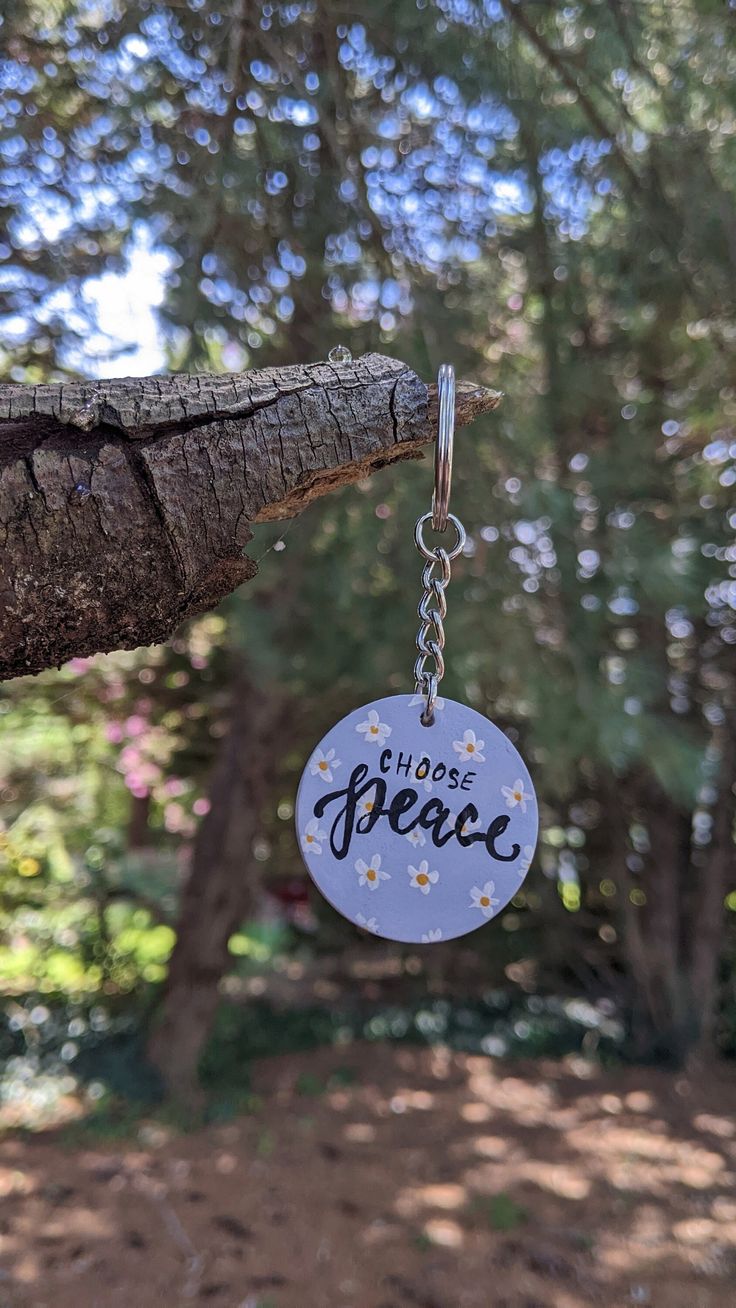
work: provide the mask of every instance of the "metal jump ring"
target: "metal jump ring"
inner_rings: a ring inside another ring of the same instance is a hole
[[[425,705],[420,716],[420,720],[424,726],[430,726],[434,724],[435,707],[438,691],[438,678],[433,672],[426,674],[426,688]]]
[[[418,519],[416,523],[414,536],[416,547],[427,561],[434,561],[438,558],[434,550],[428,548],[424,541],[423,534],[424,525],[434,516],[431,512],[427,512]],[[466,542],[466,532],[462,524],[454,514],[448,513],[446,523],[450,522],[455,529],[457,538],[455,544],[452,549],[446,552],[449,561],[454,560],[462,551]],[[434,521],[431,522],[434,528]]]
[[[438,399],[439,405],[438,432],[435,450],[434,479],[434,488],[432,500],[432,524],[435,531],[444,532],[447,528],[451,486],[455,417],[455,374],[452,364],[442,364],[438,373]]]

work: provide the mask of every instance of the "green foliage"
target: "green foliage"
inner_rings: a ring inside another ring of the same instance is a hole
[[[417,999],[391,1004],[347,1001],[328,1009],[317,1004],[280,1011],[262,1001],[239,1005],[223,1005],[201,1067],[203,1085],[211,1091],[248,1083],[248,1059],[332,1045],[339,1047],[356,1039],[442,1045],[465,1052],[490,1055],[553,1056],[582,1051],[591,1030],[597,1033],[599,1055],[618,1058],[623,1033],[620,1025],[609,1020],[603,1007],[553,999],[515,999],[501,990],[487,993],[481,1000]],[[300,1078],[299,1093],[310,1098],[345,1083],[347,1071],[337,1068],[325,1084],[310,1075]]]
[[[213,617],[194,627],[179,652],[146,651],[71,664],[61,672],[7,686],[0,697],[3,728],[3,829],[0,833],[0,974],[11,993],[67,994],[72,998],[99,993],[113,994],[163,979],[174,939],[171,923],[176,906],[177,852],[195,827],[213,744],[207,696],[217,650],[210,637],[222,634],[223,624]]]
[[[493,1230],[503,1232],[516,1229],[528,1220],[527,1210],[516,1202],[510,1195],[503,1191],[488,1197],[476,1197],[472,1205],[473,1211],[487,1223]]]

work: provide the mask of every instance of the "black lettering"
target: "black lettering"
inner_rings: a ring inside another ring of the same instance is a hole
[[[460,787],[463,790],[469,790],[473,780],[477,775],[475,771],[469,771],[464,774]]]
[[[411,753],[406,761],[403,752],[400,752],[398,760],[396,764],[396,770],[397,774],[402,771],[408,777],[410,774],[413,760],[411,755]]]
[[[393,831],[401,835],[406,835],[414,829],[417,819],[412,819],[408,826],[399,826],[399,820],[417,802],[417,791],[407,788],[397,792],[392,800],[387,812],[389,823]]]
[[[485,839],[485,834],[477,832],[464,835],[462,833],[462,828],[466,822],[478,820],[478,809],[471,803],[463,808],[456,819],[455,830],[459,844],[464,847],[468,847],[478,839]]]
[[[424,756],[416,768],[415,776],[417,780],[422,780],[427,777],[431,764],[430,758]]]
[[[474,803],[468,803],[448,827],[449,809],[438,797],[428,799],[418,813],[402,822],[418,802],[418,790],[409,787],[399,790],[387,804],[387,784],[382,776],[369,777],[368,764],[360,763],[355,766],[346,787],[320,795],[314,806],[314,816],[320,819],[331,805],[338,804],[329,835],[330,847],[335,858],[341,862],[347,857],[354,834],[365,835],[370,833],[382,817],[386,817],[391,828],[397,835],[408,835],[417,827],[427,830],[435,847],[441,848],[455,836],[461,848],[467,848],[478,841],[483,841],[490,857],[496,861],[511,862],[519,857],[520,844],[513,842],[508,853],[501,852],[497,844],[508,828],[511,818],[509,814],[501,814],[493,819],[486,832],[479,830],[462,834],[465,823],[478,821],[478,811]],[[371,809],[357,817],[358,804],[367,795],[372,797]],[[381,772],[389,769],[391,750],[384,750],[380,757]],[[400,753],[397,768],[409,773],[412,761]],[[458,788],[458,770],[453,768],[448,772],[450,789]],[[433,772],[434,779],[439,780],[446,772],[445,764],[437,764]],[[459,788],[464,789],[478,773],[468,771],[463,778]],[[419,766],[425,777],[431,766],[431,761],[424,755]]]
[[[379,764],[380,770],[383,773],[390,771],[390,761],[393,755],[392,749],[388,748],[382,751]]]
[[[441,848],[454,836],[455,830],[451,828],[443,834],[442,827],[449,815],[449,810],[437,797],[428,801],[421,810],[418,821],[418,825],[431,832],[431,839],[436,847]]]
[[[446,766],[443,762],[439,762],[434,768],[432,772],[432,781],[440,781],[444,776],[447,770]]]
[[[510,815],[504,814],[495,818],[491,823],[485,837],[486,846],[490,856],[498,861],[510,862],[518,858],[521,848],[519,844],[513,843],[510,854],[502,854],[497,850],[495,845],[496,839],[506,831],[510,821]]]
[[[368,834],[373,828],[382,815],[382,809],[381,805],[385,798],[385,783],[381,780],[377,779],[374,783],[376,787],[376,794],[371,810],[361,815],[356,824],[356,832],[360,834]]]
[[[368,766],[362,762],[354,768],[347,787],[321,796],[314,806],[314,813],[317,818],[321,817],[329,804],[336,800],[345,798],[345,804],[337,813],[330,832],[330,846],[336,859],[341,860],[347,856],[354,828],[356,807],[363,795],[376,787],[376,806],[379,810],[385,798],[385,781],[372,779],[360,788],[368,773]],[[378,794],[379,786],[383,792],[379,801]]]

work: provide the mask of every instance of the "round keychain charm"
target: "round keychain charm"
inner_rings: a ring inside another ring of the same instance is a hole
[[[298,792],[296,816],[299,841],[308,870],[322,894],[343,915],[374,934],[403,942],[432,943],[466,934],[496,915],[516,894],[529,868],[537,836],[537,804],[528,771],[514,746],[500,730],[475,710],[454,701],[436,698],[434,724],[422,725],[423,695],[399,695],[378,700],[350,713],[328,732],[307,763]]]
[[[462,552],[467,537],[461,522],[449,512],[454,430],[455,382],[451,365],[442,365],[438,378],[439,413],[432,509],[417,520],[413,539],[424,560],[413,695],[385,697],[350,713],[328,732],[305,766],[296,805],[297,834],[307,869],[324,897],[343,915],[372,934],[403,942],[434,943],[464,935],[495,916],[519,890],[534,855],[538,824],[536,796],[526,767],[511,741],[490,721],[468,706],[438,697],[438,685],[444,673],[446,594],[453,560]],[[426,546],[423,529],[428,521],[441,534],[451,525],[456,535],[451,548]]]

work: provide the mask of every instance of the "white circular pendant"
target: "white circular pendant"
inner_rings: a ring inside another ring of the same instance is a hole
[[[533,856],[538,830],[537,802],[529,773],[517,750],[503,733],[477,711],[453,700],[437,700],[433,725],[421,725],[424,696],[401,695],[380,699],[347,715],[326,734],[304,768],[296,804],[297,835],[306,865],[316,885],[332,906],[354,923],[379,936],[403,942],[433,943],[464,935],[498,914],[519,889]]]

